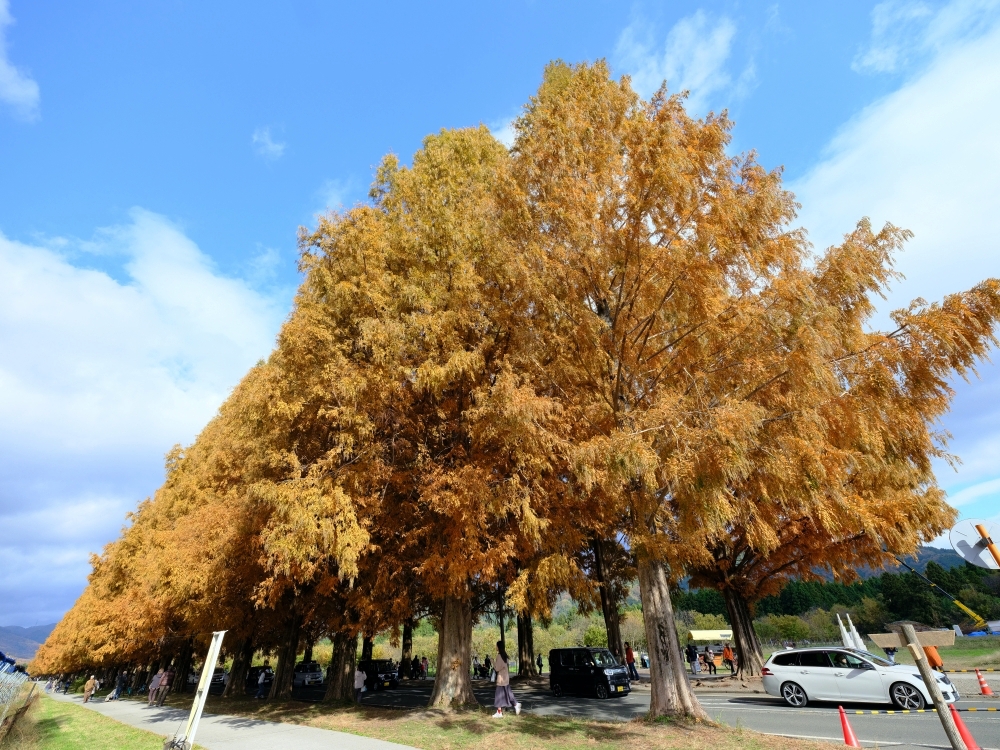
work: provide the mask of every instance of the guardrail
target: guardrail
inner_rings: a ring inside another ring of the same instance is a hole
[[[33,692],[33,688],[26,698],[20,699],[23,687],[29,679],[26,674],[17,672],[13,673],[0,673],[0,739],[4,736],[8,728],[8,723],[12,723],[18,712],[27,702]]]

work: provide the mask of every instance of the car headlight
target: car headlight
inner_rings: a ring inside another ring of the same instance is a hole
[[[614,669],[604,669],[603,671],[606,676],[612,676],[616,673]]]

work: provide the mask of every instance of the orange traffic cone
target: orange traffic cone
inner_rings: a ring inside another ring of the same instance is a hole
[[[844,739],[844,743],[847,747],[856,748],[861,748],[862,746],[856,736],[851,726],[848,721],[846,714],[842,706],[838,706]]]
[[[954,705],[949,704],[949,707],[960,736],[965,743],[968,750],[981,750],[981,749],[962,720]]]
[[[975,671],[978,679],[982,695],[987,696],[993,696],[994,694],[992,690],[981,673],[977,668]]]

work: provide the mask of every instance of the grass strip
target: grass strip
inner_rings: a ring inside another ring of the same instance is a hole
[[[114,750],[161,750],[164,740],[162,736],[128,726],[88,709],[76,705],[53,700],[43,695],[28,710],[15,725],[2,744],[3,750]]]

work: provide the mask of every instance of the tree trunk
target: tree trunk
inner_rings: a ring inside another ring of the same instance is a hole
[[[171,692],[176,693],[183,693],[187,691],[188,674],[190,673],[193,660],[193,639],[188,639],[183,645],[176,662],[176,671],[175,680],[171,688]]]
[[[638,556],[638,573],[645,631],[650,660],[650,681],[651,685],[650,716],[654,718],[662,716],[674,716],[708,720],[708,716],[691,690],[689,679],[682,656],[675,625],[666,572],[662,564],[652,560],[641,552]]]
[[[357,636],[338,632],[333,635],[333,654],[327,670],[327,688],[324,697],[324,702],[353,702],[354,676],[356,667],[357,647]]]
[[[223,698],[229,698],[245,695],[245,682],[252,662],[254,650],[252,639],[249,635],[241,643],[234,655],[233,664],[230,672],[229,681],[223,692]]]
[[[504,593],[502,587],[498,592],[497,611],[498,615],[499,637],[499,641],[506,652],[505,626],[504,615]]]
[[[428,706],[446,709],[463,705],[479,705],[472,690],[470,674],[471,661],[472,614],[470,601],[453,597],[445,597],[441,624],[437,660],[437,672],[431,697]]]
[[[618,602],[614,600],[606,580],[606,573],[604,564],[603,541],[595,538],[591,542],[591,547],[594,554],[595,564],[595,573],[599,586],[602,611],[607,631],[608,647],[620,662],[624,664],[624,650],[620,626],[620,617],[618,609]]]
[[[365,636],[362,644],[361,661],[371,660],[373,657],[373,639],[367,636]]]
[[[538,670],[535,661],[535,656],[533,642],[533,626],[531,614],[519,614],[517,618],[518,646],[518,676],[537,676]]]
[[[307,663],[313,661],[313,645],[312,641],[308,641],[305,647],[303,656],[302,661]]]
[[[293,613],[286,624],[283,640],[279,648],[277,665],[269,696],[269,698],[275,698],[286,700],[291,698],[295,661],[297,653],[301,622],[301,616],[297,613]]]
[[[763,667],[764,658],[759,639],[753,627],[752,618],[747,601],[734,589],[728,587],[722,590],[733,632],[733,636],[737,659],[737,674],[758,675]]]
[[[403,624],[402,641],[401,647],[402,653],[400,665],[400,676],[408,678],[411,676],[411,668],[413,644],[413,623],[412,618],[408,618]]]

